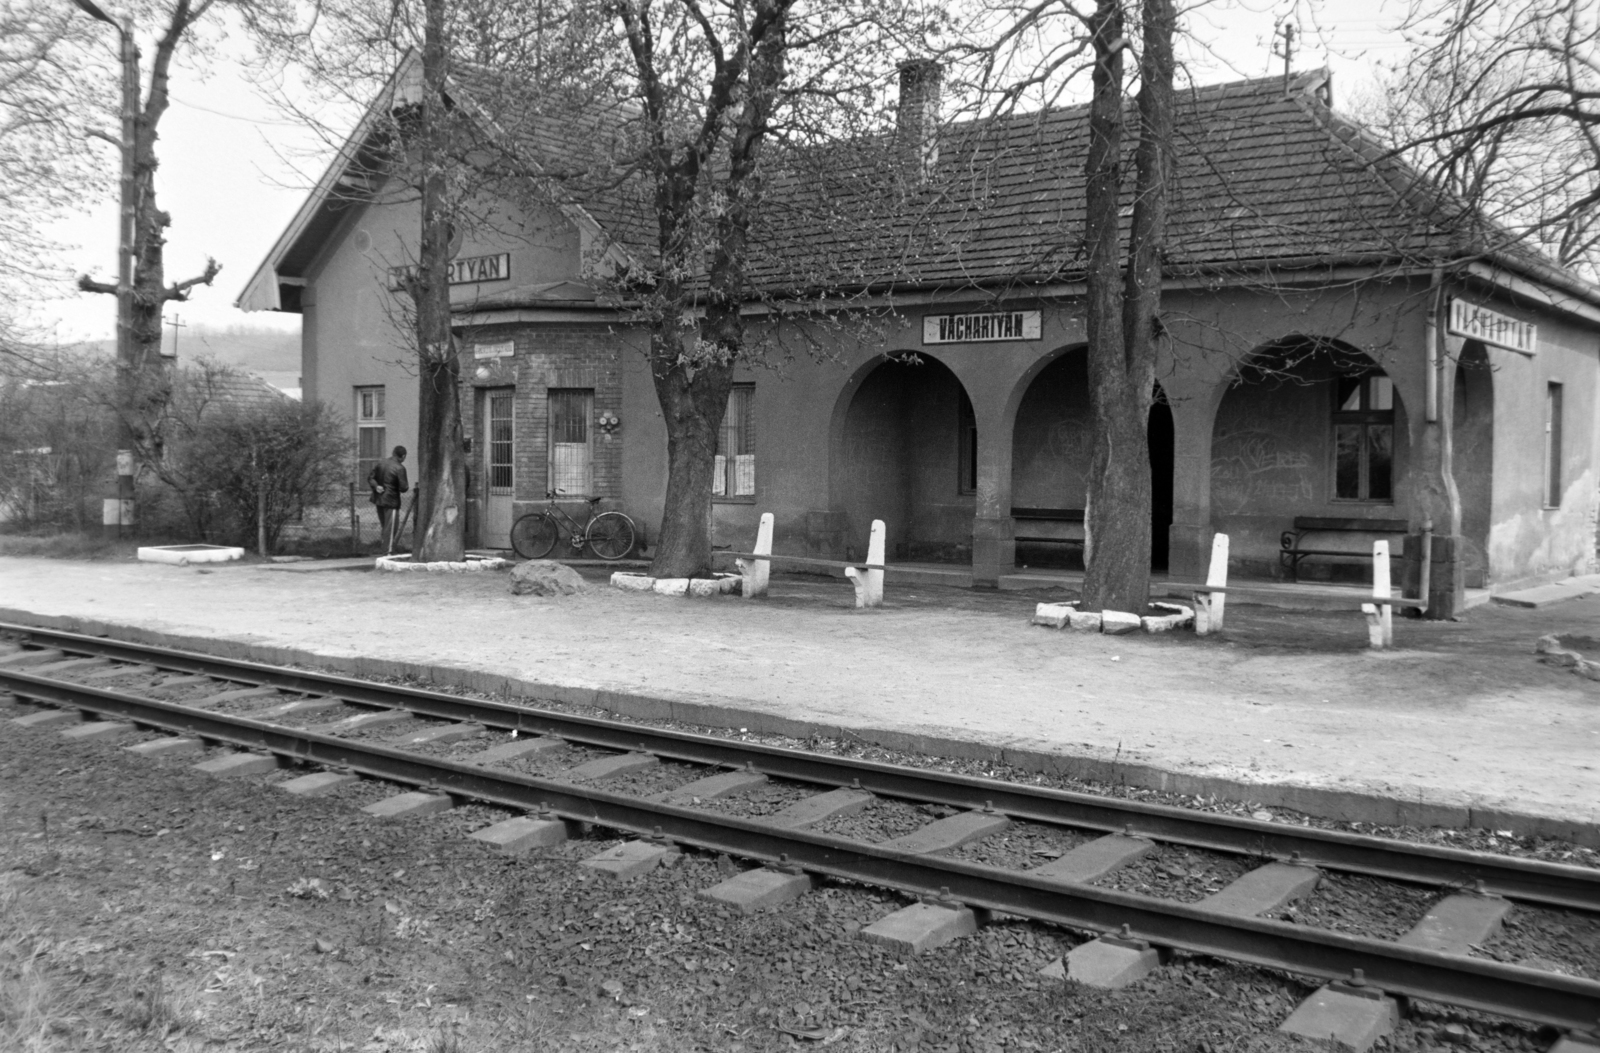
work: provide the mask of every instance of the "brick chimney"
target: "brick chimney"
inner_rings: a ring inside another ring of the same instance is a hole
[[[897,151],[902,172],[909,186],[925,186],[931,179],[938,161],[938,129],[942,80],[942,67],[935,59],[913,58],[899,64],[899,94],[896,118]]]

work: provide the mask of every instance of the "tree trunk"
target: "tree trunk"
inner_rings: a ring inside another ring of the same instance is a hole
[[[418,155],[421,174],[421,240],[419,266],[410,284],[415,306],[419,364],[418,490],[412,552],[418,561],[459,561],[464,558],[466,470],[459,399],[460,365],[451,335],[448,275],[450,228],[446,199],[444,90],[447,56],[444,28],[444,0],[427,0],[423,69],[423,108]]]
[[[1172,127],[1172,0],[1145,0],[1134,205],[1125,273],[1118,226],[1121,144],[1123,133],[1122,78],[1123,18],[1119,0],[1101,0],[1089,25],[1096,57],[1086,177],[1089,395],[1095,439],[1088,484],[1088,534],[1095,541],[1082,589],[1085,609],[1142,612],[1148,601],[1152,487],[1147,430],[1155,383],[1156,341],[1160,332],[1161,254],[1164,238]]]
[[[733,364],[709,364],[691,372],[675,362],[676,354],[662,354],[680,339],[676,332],[652,334],[652,343],[659,350],[652,355],[652,371],[658,400],[663,411],[668,441],[668,483],[660,528],[650,574],[659,577],[703,576],[710,573],[712,541],[712,501],[714,461],[720,429],[732,383]]]

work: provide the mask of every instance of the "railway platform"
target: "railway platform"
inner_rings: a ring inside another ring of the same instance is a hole
[[[296,662],[354,675],[408,676],[432,683],[603,708],[614,713],[805,739],[817,735],[1188,794],[1216,795],[1335,818],[1389,824],[1472,826],[1600,844],[1600,685],[1535,660],[1534,641],[1549,631],[1600,637],[1600,603],[1591,598],[1531,609],[1485,605],[1455,624],[1402,622],[1395,652],[1369,653],[1360,614],[1229,606],[1229,631],[1221,637],[1103,637],[1046,631],[1027,625],[1033,602],[1061,593],[979,592],[922,585],[890,586],[884,610],[856,612],[838,583],[776,577],[770,600],[680,600],[604,589],[562,600],[511,596],[499,575],[271,574],[258,563],[209,567],[0,558],[0,618],[273,662]]]

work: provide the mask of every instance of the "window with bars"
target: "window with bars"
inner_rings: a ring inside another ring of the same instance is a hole
[[[364,487],[373,469],[387,456],[386,441],[385,390],[384,386],[355,387],[357,458],[357,487]]]
[[[1547,384],[1547,393],[1545,409],[1545,490],[1544,505],[1549,508],[1559,508],[1562,497],[1562,416],[1563,384],[1551,382]]]
[[[754,384],[733,384],[719,433],[714,467],[713,496],[731,499],[755,497],[755,452],[753,406]]]
[[[594,393],[592,389],[548,389],[549,424],[549,488],[564,496],[588,496],[592,489],[592,421]]]
[[[1335,404],[1332,416],[1334,456],[1334,499],[1391,503],[1393,497],[1394,425],[1394,396],[1392,380],[1381,372],[1338,376],[1335,381]]]
[[[487,465],[488,490],[491,495],[508,495],[513,493],[513,420],[514,390],[492,390],[487,394],[488,434]]]

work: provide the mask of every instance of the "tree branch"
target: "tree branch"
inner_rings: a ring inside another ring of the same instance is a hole
[[[163,291],[162,296],[163,301],[188,301],[188,291],[194,286],[199,284],[210,285],[215,277],[221,271],[221,266],[212,258],[208,258],[206,267],[202,275],[182,282],[175,283]],[[80,288],[83,280],[80,279]]]
[[[116,284],[98,282],[91,279],[89,275],[85,274],[80,276],[77,283],[80,291],[113,295],[118,294],[119,290]]]

